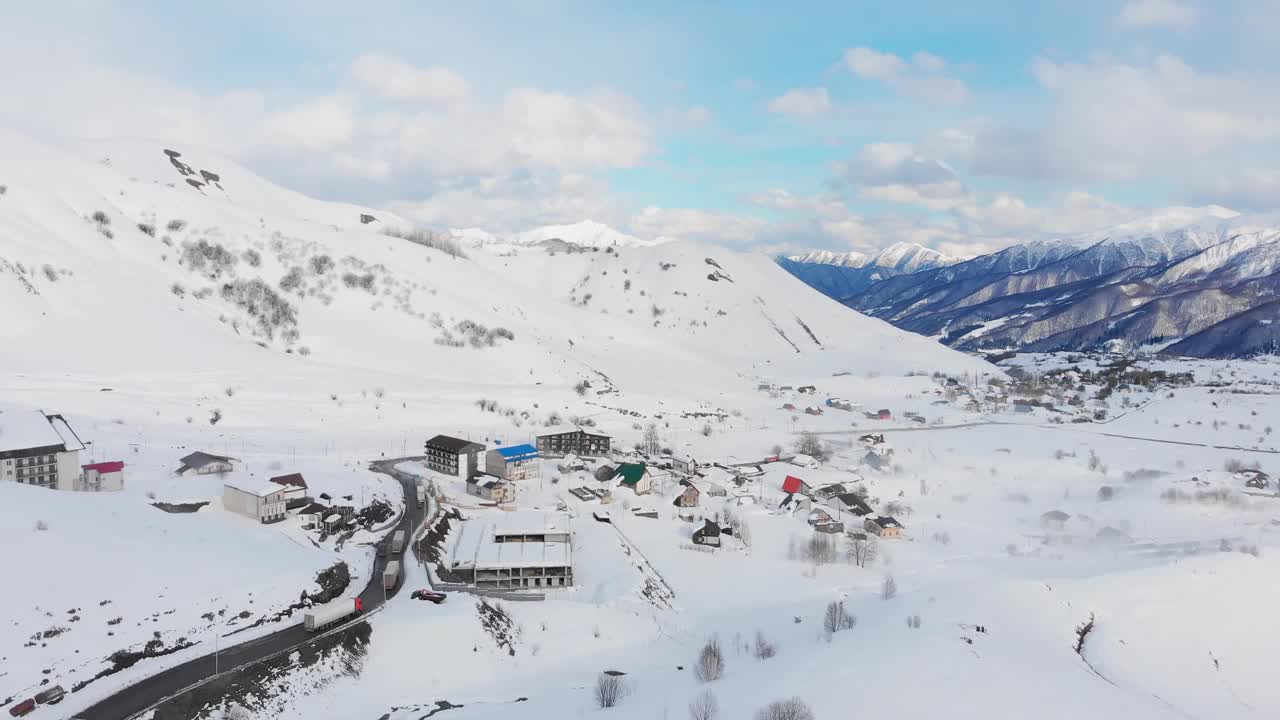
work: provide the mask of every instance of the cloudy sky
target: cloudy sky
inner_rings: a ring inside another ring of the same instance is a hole
[[[390,207],[426,225],[507,231],[592,218],[642,236],[675,236],[770,248],[870,249],[905,240],[966,254],[1043,236],[1094,230],[1178,206],[1221,204],[1247,213],[1280,206],[1280,64],[1273,49],[1280,4],[1271,0],[926,0],[815,2],[476,2],[280,0],[47,0],[7,4],[0,28],[0,124],[44,139],[134,137],[213,148],[275,181],[318,196]]]

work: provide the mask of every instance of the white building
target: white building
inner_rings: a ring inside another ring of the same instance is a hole
[[[695,458],[691,455],[679,455],[672,458],[672,468],[676,471],[688,476],[694,475],[698,472],[699,466]]]
[[[125,465],[124,461],[113,461],[88,464],[81,467],[82,473],[76,489],[81,491],[98,492],[108,491],[112,492],[123,490],[124,484],[124,477],[123,473]]]
[[[504,513],[486,513],[465,521],[457,533],[450,552],[449,567],[451,572],[480,587],[528,588],[569,587],[573,585],[571,534],[568,514],[536,511],[517,511]]]
[[[0,409],[0,480],[9,481],[61,490],[76,490],[81,476],[78,452],[84,449],[84,445],[62,416],[33,410],[15,409]]]
[[[245,516],[263,523],[277,522],[286,516],[286,487],[267,481],[245,478],[230,478],[224,482],[223,506],[228,510]]]

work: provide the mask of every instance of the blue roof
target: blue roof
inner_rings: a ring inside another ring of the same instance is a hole
[[[497,452],[505,459],[509,460],[518,459],[524,459],[528,457],[537,457],[538,451],[532,444],[523,444],[501,448],[496,448]]]

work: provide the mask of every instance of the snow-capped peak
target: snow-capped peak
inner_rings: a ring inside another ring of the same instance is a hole
[[[852,268],[859,268],[873,266],[893,269],[905,273],[912,273],[921,270],[953,264],[960,260],[915,243],[899,242],[872,255],[855,251],[841,252],[826,250],[817,250],[791,256],[787,258],[797,263],[822,264]]]
[[[558,241],[582,247],[638,247],[662,244],[668,239],[646,240],[622,232],[602,223],[590,220],[585,220],[576,223],[568,224],[549,225],[507,235],[500,235],[478,228],[451,229],[450,233],[464,243],[475,246],[502,244],[521,246],[534,246],[547,242]]]

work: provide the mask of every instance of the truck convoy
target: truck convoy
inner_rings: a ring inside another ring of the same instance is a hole
[[[363,611],[363,603],[359,597],[353,599],[339,600],[311,609],[304,613],[304,627],[309,632],[314,632],[330,626],[357,614]]]
[[[425,492],[425,487],[421,485],[416,486],[417,504],[419,509],[424,508],[426,495]]]
[[[406,535],[404,530],[399,530],[394,533],[392,540],[391,551],[394,554],[399,554],[404,548]]]
[[[400,562],[397,560],[393,560],[387,564],[383,574],[383,582],[384,590],[391,590],[395,588],[399,577],[400,569]]]

